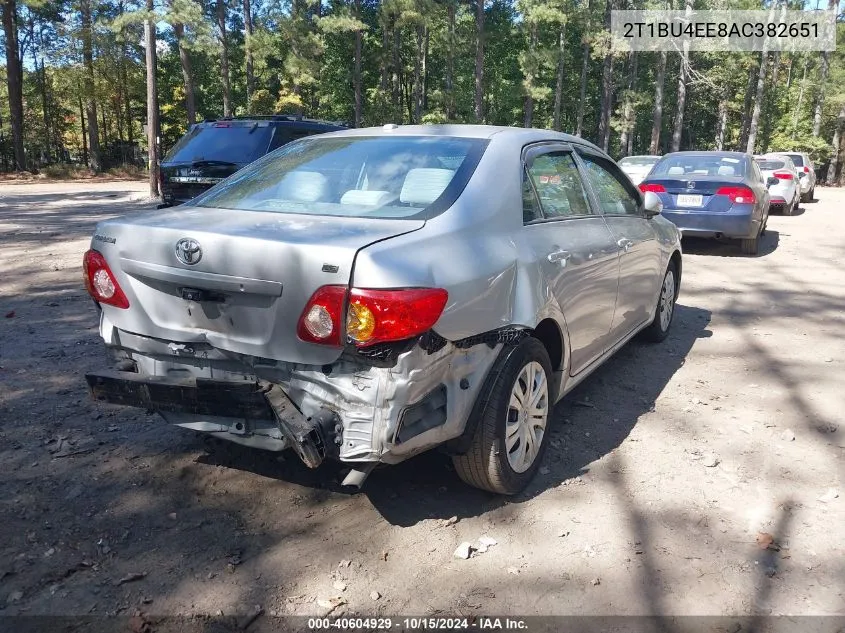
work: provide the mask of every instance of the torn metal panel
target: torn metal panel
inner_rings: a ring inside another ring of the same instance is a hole
[[[250,405],[257,408],[246,413],[230,406],[202,406],[193,395],[183,403],[148,401],[133,404],[158,410],[167,421],[191,429],[212,433],[240,443],[277,451],[291,446],[317,427],[311,420],[324,420],[328,411],[337,417],[317,435],[324,444],[321,451],[348,462],[398,462],[461,435],[470,410],[488,372],[508,336],[492,335],[457,346],[443,339],[425,349],[419,345],[399,355],[393,367],[375,367],[344,357],[330,365],[316,366],[282,362],[228,353],[202,342],[184,344],[131,334],[115,329],[111,332],[112,350],[117,358],[138,368],[136,381],[161,379],[171,383],[200,384],[228,384],[261,385],[260,398],[265,399],[267,390],[277,389],[296,409],[284,411],[285,420],[297,430],[296,434],[273,413],[277,406],[251,400],[260,396],[250,395]],[[442,390],[445,412],[436,406],[427,412],[438,419],[425,419],[426,410],[416,412],[417,431],[398,438],[400,419],[435,390]]]

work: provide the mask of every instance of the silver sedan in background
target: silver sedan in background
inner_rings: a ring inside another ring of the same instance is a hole
[[[682,273],[680,235],[675,226],[660,216],[660,202],[653,193],[642,195],[604,152],[579,138],[548,131],[477,126],[389,126],[320,135],[294,142],[258,160],[183,207],[100,222],[84,259],[86,286],[100,309],[100,333],[115,357],[115,368],[86,375],[93,396],[103,401],[153,409],[171,423],[269,451],[292,448],[309,468],[333,458],[353,466],[344,483],[358,486],[377,463],[396,463],[437,446],[452,454],[459,476],[474,487],[511,495],[525,488],[544,456],[553,404],[639,332],[658,342],[668,335]]]

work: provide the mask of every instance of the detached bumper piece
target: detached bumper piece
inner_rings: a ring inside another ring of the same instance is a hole
[[[155,411],[208,416],[274,421],[302,460],[310,468],[317,468],[326,456],[336,456],[338,437],[342,429],[339,418],[332,411],[324,410],[308,419],[295,406],[279,385],[195,378],[178,380],[164,377],[144,376],[131,372],[106,371],[85,374],[91,396],[98,401],[119,405],[137,407]]]

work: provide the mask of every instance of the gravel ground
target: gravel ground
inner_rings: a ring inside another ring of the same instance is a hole
[[[144,183],[0,185],[0,555],[0,615],[85,614],[135,616],[245,614],[259,604],[264,612],[249,630],[270,630],[271,615],[334,613],[442,615],[529,614],[767,615],[845,614],[845,427],[842,420],[845,340],[845,190],[823,189],[793,217],[772,216],[760,256],[742,257],[737,245],[687,241],[683,287],[672,334],[662,346],[632,342],[559,405],[546,465],[527,493],[510,500],[464,487],[437,452],[374,473],[360,494],[341,490],[337,465],[309,472],[297,459],[226,445],[164,424],[157,416],[95,403],[87,398],[83,374],[106,364],[94,309],[81,284],[81,258],[96,220],[149,208]],[[453,557],[457,545],[487,535],[498,543],[467,561]]]

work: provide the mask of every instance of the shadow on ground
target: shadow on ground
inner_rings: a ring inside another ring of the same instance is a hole
[[[449,457],[437,451],[431,451],[395,466],[387,466],[373,471],[361,492],[387,521],[394,525],[409,526],[429,518],[470,517],[477,516],[506,503],[521,503],[589,470],[590,463],[601,458],[622,443],[641,415],[652,410],[655,401],[679,368],[696,340],[711,335],[707,328],[711,314],[707,311],[678,304],[672,334],[662,345],[649,345],[636,340],[625,347],[559,403],[555,410],[549,449],[544,464],[548,471],[540,472],[526,492],[512,499],[507,499],[471,488],[460,481],[454,471]],[[337,492],[356,494],[340,487],[344,472],[342,464],[330,464],[313,471],[306,468],[289,452],[285,452],[285,462],[279,463],[276,455],[216,441],[211,445],[211,452],[199,459],[203,463],[252,472],[262,476],[316,488],[327,488]]]
[[[713,239],[688,236],[683,237],[683,250],[685,254],[728,257],[758,258],[765,257],[773,253],[778,247],[781,235],[776,231],[768,228],[765,235],[761,237],[759,252],[755,255],[746,255],[742,253],[739,240],[725,238]]]

